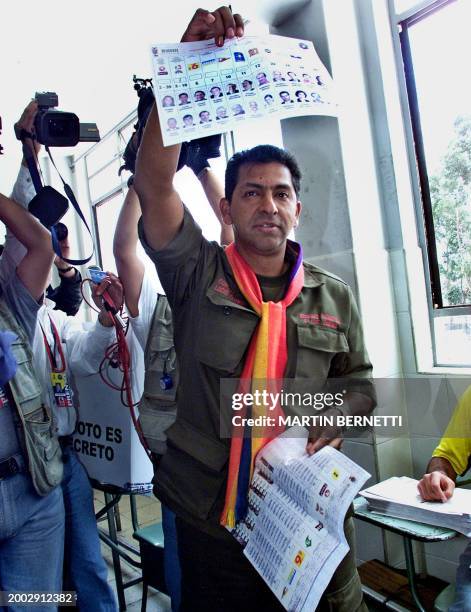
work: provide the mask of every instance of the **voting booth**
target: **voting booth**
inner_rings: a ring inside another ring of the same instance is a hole
[[[75,378],[74,398],[78,409],[79,418],[73,440],[73,446],[88,473],[89,477],[104,484],[117,486],[129,492],[147,493],[152,491],[153,466],[144,449],[135,430],[129,409],[121,403],[121,393],[105,384],[99,374],[91,376]],[[123,375],[118,369],[107,373],[115,384],[119,386]],[[135,362],[133,370],[143,376],[144,367]],[[143,386],[134,384],[133,396],[135,402],[139,397],[137,389]],[[142,361],[142,354],[135,361]]]

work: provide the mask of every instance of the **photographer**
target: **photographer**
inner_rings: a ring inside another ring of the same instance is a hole
[[[79,607],[86,608],[92,606],[94,610],[115,611],[116,607],[115,599],[107,580],[107,568],[102,557],[94,512],[92,490],[86,473],[71,445],[72,437],[77,421],[77,412],[69,382],[71,375],[89,375],[97,373],[106,349],[113,341],[113,325],[103,305],[102,295],[106,290],[118,309],[122,304],[122,287],[116,276],[110,274],[99,286],[95,286],[92,293],[95,303],[100,310],[95,326],[85,332],[79,322],[58,310],[53,310],[45,303],[40,307],[33,342],[34,366],[42,385],[42,398],[52,409],[54,431],[59,438],[64,457],[64,477],[61,484],[65,509],[65,538],[64,581],[66,589],[77,591]],[[7,242],[0,263],[0,279],[10,279],[12,272],[11,265],[23,265],[23,246],[12,236]],[[25,110],[17,125],[17,131],[22,129],[29,133],[34,133],[34,121],[37,105],[32,101]],[[17,181],[14,192],[21,205],[26,207],[32,194],[29,189],[22,190],[23,185],[28,185],[27,180],[23,183]],[[47,273],[51,273],[52,251],[50,240],[48,246],[51,256]],[[37,152],[39,148],[35,142]]]
[[[61,490],[58,486],[62,476],[62,462],[60,448],[52,427],[49,407],[41,401],[41,388],[33,370],[31,344],[36,326],[36,317],[40,306],[38,302],[44,291],[53,257],[49,233],[35,218],[13,201],[0,195],[0,219],[25,246],[26,253],[7,283],[0,285],[0,556],[0,591],[61,591],[64,529],[64,509]],[[30,609],[13,605],[11,611]],[[56,605],[47,605],[44,610],[56,610]],[[41,445],[45,452],[39,454],[36,449]]]

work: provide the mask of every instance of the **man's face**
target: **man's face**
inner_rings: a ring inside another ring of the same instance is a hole
[[[198,92],[195,92],[195,99],[196,101],[200,101],[204,100],[205,97],[204,92],[200,91],[196,91]]]
[[[168,128],[172,130],[176,129],[177,125],[176,119],[172,118],[169,118],[167,124],[168,122]]]
[[[210,90],[212,95],[216,97],[220,95],[221,91],[219,87],[214,87]]]
[[[179,99],[181,104],[187,104],[188,102],[188,94],[184,93],[179,95]]]
[[[280,96],[283,101],[290,101],[290,96],[288,92],[282,92],[281,91]]]
[[[187,126],[192,126],[193,124],[193,117],[191,116],[185,116],[183,119],[184,124]]]
[[[222,107],[218,107],[216,112],[218,117],[221,118],[226,118],[227,116],[227,112],[225,108]]]
[[[294,226],[295,228],[301,209],[301,204],[296,195],[289,169],[281,163],[275,162],[270,163],[244,164],[239,169],[238,181],[230,203],[224,198],[221,203],[224,222],[233,225],[236,243],[257,254],[264,255],[274,254],[285,248],[286,239]]]
[[[274,100],[272,96],[270,95],[269,95],[264,98],[266,104],[269,105],[273,104]]]
[[[208,122],[209,120],[209,112],[207,111],[203,111],[200,115],[200,120],[204,123]]]

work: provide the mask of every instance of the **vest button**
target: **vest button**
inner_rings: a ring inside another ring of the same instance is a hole
[[[232,308],[228,306],[224,306],[224,307],[223,311],[226,316],[230,315],[232,311]]]

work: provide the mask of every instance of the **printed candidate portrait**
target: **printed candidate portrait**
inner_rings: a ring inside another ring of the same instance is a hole
[[[220,86],[212,86],[209,91],[210,95],[210,98],[214,100],[214,99],[218,99],[222,97],[223,97],[223,92]]]
[[[175,102],[173,96],[169,95],[165,95],[162,99],[162,107],[171,107],[175,106]]]
[[[202,110],[199,114],[199,123],[202,124],[208,124],[212,122],[211,116],[209,111],[207,110]]]
[[[179,100],[178,104],[181,106],[185,105],[190,103],[189,96],[190,95],[186,92],[180,92],[182,93],[178,94],[178,100]]]

